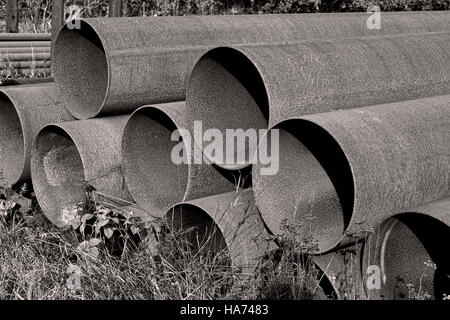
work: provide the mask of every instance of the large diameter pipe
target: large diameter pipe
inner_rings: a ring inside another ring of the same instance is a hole
[[[8,63],[8,67],[12,67],[18,69],[24,69],[29,68],[33,66],[37,68],[41,68],[48,67],[48,69],[51,65],[50,60],[38,60],[36,61],[25,60],[21,61],[10,61],[12,62]]]
[[[123,168],[126,182],[132,196],[138,205],[153,216],[163,217],[169,208],[180,202],[232,191],[240,178],[227,172],[225,176],[212,166],[204,163],[201,157],[201,152],[194,151],[193,137],[187,127],[186,110],[185,102],[176,102],[142,107],[135,111],[129,119],[124,130],[122,142]],[[177,160],[182,156],[186,161],[181,162]]]
[[[427,293],[431,299],[441,299],[450,292],[450,260],[446,245],[450,236],[450,199],[445,199],[410,209],[404,213],[393,216],[385,221],[371,233],[365,242],[363,261],[364,287],[370,299],[415,299],[426,298]]]
[[[47,124],[70,120],[74,119],[66,110],[58,95],[54,92],[54,85],[44,84],[30,86],[0,87],[0,166],[3,177],[7,183],[12,185],[30,180],[30,159],[31,147],[35,137],[41,128]]]
[[[216,128],[223,132],[227,129],[265,129],[283,120],[304,115],[419,98],[450,93],[450,37],[450,33],[429,33],[427,34],[401,35],[338,40],[334,41],[316,40],[284,45],[264,45],[217,48],[205,54],[194,67],[188,84],[186,101],[190,119],[202,120],[204,130]],[[255,145],[245,150],[246,154],[240,156],[248,160],[242,164],[221,162],[211,159],[215,164],[223,168],[241,168],[247,166],[252,158]]]
[[[109,203],[113,201],[116,205],[128,205],[131,199],[123,178],[121,166],[122,162],[120,149],[122,133],[128,116],[112,117],[81,121],[72,121],[49,125],[43,128],[36,137],[32,152],[31,170],[34,189],[38,201],[44,213],[50,221],[60,228],[68,224],[67,215],[73,205],[86,202],[86,187],[89,185],[94,187],[99,196]]]
[[[280,130],[279,169],[276,175],[261,175],[261,164],[255,164],[252,172],[256,202],[267,225],[274,234],[279,233],[284,219],[295,222],[317,237],[321,251],[329,250],[339,243],[370,230],[395,212],[443,198],[450,194],[450,95],[428,98],[311,115],[285,121],[274,127]]]
[[[166,216],[170,227],[175,230],[192,231],[186,236],[192,245],[216,252],[222,250],[227,250],[233,264],[245,271],[249,271],[257,265],[266,254],[276,249],[277,247],[266,230],[255,203],[251,189],[247,189],[236,192],[232,192],[189,201],[176,205],[168,211]]]
[[[163,102],[184,101],[187,78],[196,60],[209,50],[217,46],[246,44],[281,43],[311,39],[328,39],[391,34],[414,33],[438,31],[450,31],[450,18],[447,13],[383,13],[382,29],[372,30],[367,28],[367,15],[359,13],[349,14],[246,15],[234,16],[206,16],[88,19],[80,20],[80,28],[72,28],[66,24],[60,31],[56,40],[54,54],[54,74],[57,85],[67,98],[70,112],[77,118],[84,119],[100,115],[130,112],[143,105]]]

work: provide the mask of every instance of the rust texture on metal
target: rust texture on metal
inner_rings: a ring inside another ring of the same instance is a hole
[[[255,165],[253,171],[254,192],[257,204],[265,221],[273,233],[280,232],[280,223],[284,218],[294,220],[318,238],[322,250],[329,250],[339,243],[339,238],[357,237],[363,233],[369,231],[391,215],[419,205],[444,198],[450,194],[450,107],[450,96],[434,97],[311,115],[285,121],[275,127],[280,129],[280,168],[276,176],[260,175],[260,165]]]
[[[217,48],[210,51],[201,58],[193,69],[187,89],[186,102],[188,106],[189,119],[202,120],[203,130],[217,128],[223,132],[227,129],[266,129],[283,120],[304,115],[366,106],[446,94],[450,93],[450,45],[450,33],[429,33],[425,34],[408,34],[346,39],[305,41],[296,43],[275,45],[274,44]],[[256,146],[249,146],[246,150],[246,163],[231,168],[242,168],[249,164],[248,160],[252,158]],[[227,163],[214,163],[222,168],[230,168]]]
[[[368,30],[366,22],[368,16],[364,13],[347,14],[275,15],[204,16],[86,19],[80,21],[80,28],[72,30],[66,25],[60,31],[56,40],[53,59],[55,83],[66,98],[70,112],[77,118],[84,119],[106,114],[129,113],[143,105],[163,102],[184,101],[186,86],[189,74],[196,60],[209,50],[217,46],[270,43],[285,43],[291,41],[302,41],[308,39],[326,39],[410,33],[450,31],[450,17],[444,12],[422,12],[420,13],[383,13],[383,27],[379,30]]]
[[[238,192],[231,192],[189,201],[176,205],[167,212],[168,223],[173,229],[192,230],[192,244],[199,243],[214,251],[227,250],[234,265],[244,270],[250,270],[256,266],[267,253],[277,249],[265,227],[254,201],[252,189],[246,189]]]
[[[0,166],[3,176],[7,183],[13,185],[19,182],[30,181],[30,170],[29,166],[31,147],[34,140],[40,129],[46,125],[52,123],[73,120],[73,118],[66,110],[59,97],[56,93],[52,84],[41,83],[25,86],[0,87]]]
[[[392,217],[383,222],[365,241],[362,267],[364,278],[364,288],[369,299],[441,299],[450,291],[450,280],[448,276],[450,272],[450,259],[445,246],[450,236],[450,201],[449,198],[423,205]]]
[[[94,187],[98,196],[108,201],[122,206],[132,204],[132,200],[124,181],[121,165],[121,139],[124,127],[129,116],[120,116],[80,121],[72,121],[45,126],[39,133],[34,144],[32,152],[31,171],[34,190],[40,205],[44,213],[51,222],[60,227],[67,225],[72,210],[75,205],[86,200],[86,189],[89,185]]]
[[[142,107],[135,111],[129,119],[125,128],[122,141],[123,167],[125,179],[134,200],[152,216],[163,216],[169,208],[180,202],[222,193],[234,190],[239,178],[229,173],[224,175],[212,166],[203,162],[201,158],[201,152],[195,152],[193,138],[187,126],[185,102],[176,102]],[[184,162],[175,163],[176,159],[184,160]]]

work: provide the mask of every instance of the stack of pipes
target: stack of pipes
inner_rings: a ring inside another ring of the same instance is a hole
[[[149,217],[167,218],[173,227],[196,228],[201,236],[214,229],[215,237],[204,237],[212,250],[227,249],[234,264],[244,270],[250,270],[268,253],[278,248],[278,240],[288,225],[299,241],[313,237],[318,245],[311,258],[330,280],[338,298],[348,298],[335,281],[337,274],[348,271],[349,260],[356,296],[372,298],[397,298],[395,280],[401,278],[423,288],[434,298],[440,298],[450,286],[444,279],[450,272],[450,265],[441,242],[449,237],[450,189],[450,14],[446,12],[411,12],[407,13],[383,13],[381,29],[367,28],[367,14],[318,14],[87,19],[80,21],[79,30],[63,25],[56,40],[53,60],[54,84],[37,85],[32,88],[7,88],[0,91],[1,167],[11,185],[31,179],[39,204],[49,220],[59,227],[66,226],[65,209],[84,200],[86,184],[92,185],[100,194],[119,201],[122,206],[133,202]],[[222,158],[211,152],[211,144],[195,141],[199,122],[203,130],[225,134],[226,130],[259,131],[266,132],[240,149],[219,139],[214,140],[215,150],[226,150]],[[256,157],[270,145],[276,171]],[[437,267],[421,277],[425,262]],[[181,154],[184,161],[174,161],[174,152]],[[228,152],[242,161],[228,161]],[[381,274],[379,283],[373,278],[378,269]]]
[[[24,33],[20,34],[14,33],[0,33],[0,75],[5,76],[10,68],[16,70],[18,74],[27,75],[33,72],[46,73],[50,74],[50,68],[51,64],[50,60],[51,44],[51,39],[49,34],[40,34]]]

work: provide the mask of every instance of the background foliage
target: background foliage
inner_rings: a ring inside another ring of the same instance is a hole
[[[379,5],[382,11],[416,10],[450,10],[450,0],[123,0],[123,16],[149,16],[203,14],[203,15],[216,14],[289,13],[314,12],[341,12],[364,11],[372,4]],[[19,0],[21,31],[36,32],[48,32],[50,27],[49,22],[51,15],[51,0]],[[87,17],[107,16],[108,6],[108,0],[65,0],[66,6],[75,4],[83,8],[82,16]],[[0,30],[3,32],[6,8],[6,0],[0,0]]]

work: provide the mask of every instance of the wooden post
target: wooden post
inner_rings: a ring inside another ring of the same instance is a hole
[[[53,0],[52,3],[52,12],[51,27],[52,49],[52,55],[51,55],[53,58],[53,49],[56,37],[58,32],[63,25],[65,21],[64,0]]]
[[[18,33],[18,0],[7,0],[6,9],[6,32]]]
[[[122,1],[120,0],[109,0],[109,6],[108,11],[109,17],[121,17],[122,15]]]

